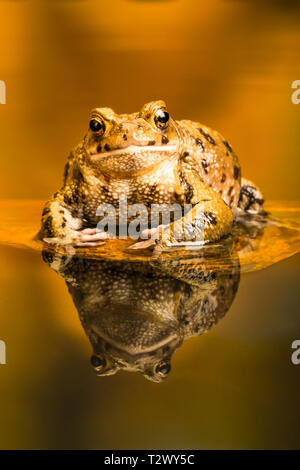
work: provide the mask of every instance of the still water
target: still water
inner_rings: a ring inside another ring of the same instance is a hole
[[[300,207],[294,204],[273,203],[266,206],[271,213],[263,224],[246,221],[236,226],[233,235],[219,244],[207,246],[204,250],[184,250],[164,254],[158,259],[151,259],[151,252],[131,253],[123,243],[112,241],[102,248],[79,250],[71,256],[50,249],[33,239],[43,201],[5,201],[0,204],[2,225],[0,236],[2,295],[0,325],[1,339],[6,342],[7,364],[1,366],[0,412],[1,416],[0,448],[263,448],[294,448],[299,446],[299,410],[300,366],[291,364],[292,342],[300,338],[299,293]]]

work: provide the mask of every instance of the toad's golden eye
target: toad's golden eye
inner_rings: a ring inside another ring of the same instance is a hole
[[[169,113],[163,109],[159,109],[156,113],[154,119],[156,125],[159,129],[163,130],[167,129],[169,121]]]
[[[89,124],[91,131],[95,134],[99,135],[103,135],[105,131],[105,125],[103,121],[99,118],[94,118],[92,119],[91,119]]]
[[[170,371],[171,370],[171,366],[169,362],[163,361],[162,360],[155,368],[155,373],[162,377],[166,376]]]

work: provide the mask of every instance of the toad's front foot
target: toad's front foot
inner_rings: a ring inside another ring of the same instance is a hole
[[[162,244],[158,242],[163,232],[164,227],[167,227],[164,225],[159,225],[159,226],[155,228],[147,229],[143,230],[142,234],[142,238],[148,238],[145,240],[139,241],[130,246],[128,249],[139,250],[145,249],[156,246],[159,244],[162,246]]]
[[[61,237],[49,237],[43,238],[43,241],[49,244],[56,245],[76,247],[94,247],[103,245],[108,237],[108,234],[105,232],[100,232],[95,228],[88,228],[78,231],[74,230],[70,231],[65,235]]]
[[[132,246],[133,249],[142,249],[159,244],[160,249],[168,249],[169,247],[189,245],[196,246],[202,246],[206,243],[216,241],[231,231],[233,219],[233,215],[230,209],[218,195],[214,195],[209,194],[206,199],[201,200],[198,204],[195,204],[185,216],[167,225],[157,227],[155,231],[150,230],[148,234],[151,236],[150,240],[142,241]]]

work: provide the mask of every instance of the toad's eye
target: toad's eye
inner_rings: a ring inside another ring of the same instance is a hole
[[[104,368],[106,364],[105,358],[104,358],[100,356],[93,355],[91,358],[91,363],[93,367],[98,369],[99,368]]]
[[[162,377],[167,375],[170,371],[171,370],[171,366],[169,362],[163,361],[157,365],[155,369],[155,373]]]
[[[155,123],[158,128],[163,130],[167,128],[168,127],[169,117],[169,113],[166,111],[162,109],[161,109],[157,111],[154,119],[155,121]]]
[[[103,121],[101,119],[97,118],[93,118],[92,120],[91,118],[89,125],[92,132],[98,135],[103,135],[105,131],[105,125]]]

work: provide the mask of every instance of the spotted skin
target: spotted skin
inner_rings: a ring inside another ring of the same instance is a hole
[[[246,187],[241,191],[241,169],[237,158],[230,144],[217,132],[200,123],[186,120],[176,121],[169,117],[164,101],[154,101],[143,106],[139,112],[119,115],[109,108],[95,108],[91,114],[90,128],[81,142],[70,154],[65,166],[63,186],[47,203],[42,215],[41,238],[50,243],[80,246],[95,246],[103,243],[106,234],[97,233],[95,228],[100,219],[96,213],[99,205],[105,203],[114,205],[118,218],[119,197],[126,197],[128,205],[139,203],[145,205],[149,214],[152,204],[169,204],[191,205],[191,209],[186,217],[196,230],[195,241],[201,238],[204,243],[216,240],[230,232],[237,207],[241,210],[262,210],[262,198],[256,197]],[[157,230],[157,236],[164,245],[168,244],[174,237],[178,224],[174,221],[168,226]],[[199,224],[198,209],[202,211],[202,223]],[[213,214],[209,218],[204,214]],[[183,241],[187,240],[183,233]]]
[[[194,157],[195,165],[203,180],[207,184],[218,193],[230,208],[234,211],[238,203],[241,184],[241,172],[239,163],[237,157],[223,137],[217,132],[198,122],[194,122],[185,120],[180,122],[188,151]]]
[[[252,214],[263,213],[264,198],[260,190],[252,181],[242,178],[242,183],[239,200],[238,204],[238,208],[240,211]]]

